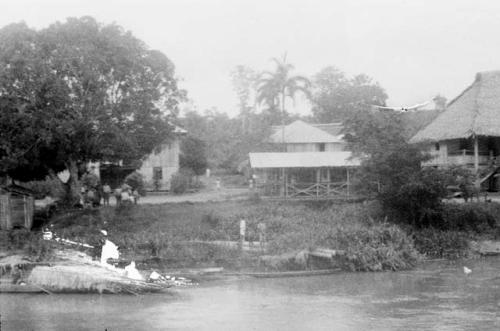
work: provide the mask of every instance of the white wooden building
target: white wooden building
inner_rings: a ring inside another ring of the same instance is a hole
[[[309,124],[299,120],[283,127],[275,127],[273,133],[269,139],[282,152],[262,153],[249,153],[251,168],[256,176],[258,188],[264,196],[277,196],[287,198],[323,198],[346,197],[351,195],[350,184],[350,176],[354,168],[358,167],[361,161],[352,157],[352,153],[346,150],[346,143],[343,139],[341,123],[319,124]]]
[[[188,132],[180,127],[175,127],[174,136],[171,140],[161,145],[161,147],[143,159],[141,167],[137,170],[144,178],[146,191],[166,191],[170,189],[170,181],[173,174],[179,171],[179,164],[180,144],[181,138]]]

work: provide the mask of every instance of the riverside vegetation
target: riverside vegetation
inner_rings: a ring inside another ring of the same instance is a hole
[[[319,247],[344,251],[345,255],[337,260],[335,266],[350,271],[404,270],[412,268],[423,258],[451,258],[472,256],[468,241],[482,239],[497,239],[500,235],[499,226],[500,203],[446,203],[433,216],[430,227],[415,228],[386,216],[377,202],[348,204],[310,202],[230,201],[218,202],[127,206],[120,208],[106,207],[95,209],[67,211],[54,216],[50,222],[55,233],[64,238],[93,245],[98,244],[99,230],[106,229],[111,240],[119,246],[124,258],[137,260],[142,267],[173,268],[222,266],[234,270],[259,268],[259,256],[264,255],[280,255]],[[57,244],[41,240],[41,233],[17,230],[9,233],[2,233],[1,248],[10,250],[23,249],[37,260],[50,259],[50,252]],[[239,223],[241,219],[247,220],[247,241],[259,241],[257,225],[261,222],[266,224],[267,251],[241,252],[237,249],[209,244],[214,241],[239,241]],[[303,265],[285,265],[284,269],[301,269]]]

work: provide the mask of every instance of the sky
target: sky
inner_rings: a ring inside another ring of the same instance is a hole
[[[233,115],[237,114],[237,98],[232,87],[230,73],[236,65],[246,65],[258,71],[273,69],[271,58],[282,57],[286,51],[288,61],[295,66],[295,73],[311,77],[325,67],[335,66],[350,76],[362,73],[369,75],[384,88],[389,96],[388,106],[409,106],[429,100],[438,93],[451,100],[472,83],[477,72],[500,69],[500,1],[430,0],[339,0],[142,0],[0,0],[0,27],[15,22],[25,21],[30,27],[39,29],[69,17],[94,16],[101,24],[117,23],[143,41],[150,47],[162,51],[173,61],[182,88],[186,89],[194,107],[200,111],[215,107],[219,111]],[[299,99],[293,111],[307,116],[310,107]]]

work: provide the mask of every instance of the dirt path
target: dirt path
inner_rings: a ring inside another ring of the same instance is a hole
[[[179,195],[166,194],[150,194],[140,199],[139,204],[155,204],[172,203],[195,202],[221,201],[234,200],[243,200],[248,198],[248,189],[244,188],[222,188],[218,190],[205,190],[198,192]],[[112,205],[116,205],[116,201],[112,196],[110,203]]]

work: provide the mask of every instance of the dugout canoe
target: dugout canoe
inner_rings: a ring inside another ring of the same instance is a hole
[[[339,273],[342,269],[322,269],[320,270],[304,270],[294,271],[272,272],[250,272],[232,273],[228,273],[225,275],[238,276],[248,276],[258,278],[276,278],[295,277],[299,277],[318,276]]]

